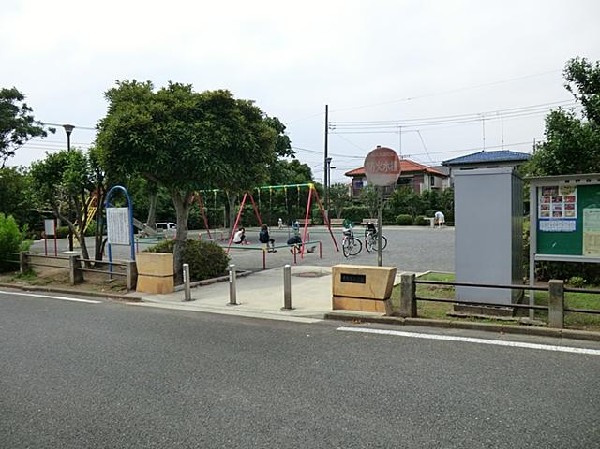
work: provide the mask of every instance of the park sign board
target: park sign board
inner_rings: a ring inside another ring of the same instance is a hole
[[[531,224],[531,261],[600,262],[600,174],[593,173],[589,174],[564,175],[528,178],[530,182]]]
[[[400,174],[400,161],[396,152],[389,148],[378,146],[376,149],[368,153],[365,162],[365,171],[368,183],[377,186],[395,185]]]

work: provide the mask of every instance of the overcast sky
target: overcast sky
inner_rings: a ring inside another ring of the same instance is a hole
[[[568,59],[578,56],[600,61],[600,0],[536,1],[452,1],[285,1],[99,0],[3,0],[0,15],[0,87],[15,87],[25,94],[37,120],[47,123],[74,124],[71,145],[85,149],[94,141],[96,123],[105,115],[107,104],[103,95],[118,80],[151,80],[159,88],[170,80],[192,84],[196,91],[228,89],[237,97],[251,99],[268,115],[275,116],[285,123],[298,159],[311,167],[316,180],[323,180],[324,106],[329,105],[329,151],[333,182],[347,180],[342,173],[362,165],[366,154],[378,145],[389,146],[408,158],[426,165],[439,165],[442,161],[485,149],[530,152],[533,140],[544,139],[544,116],[550,108],[573,106],[572,96],[562,87],[562,71]],[[66,148],[66,134],[62,128],[44,140],[35,139],[21,149],[8,165],[28,165],[48,152]]]

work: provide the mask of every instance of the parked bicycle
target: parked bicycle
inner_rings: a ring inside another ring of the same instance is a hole
[[[362,241],[354,236],[352,228],[346,228],[343,230],[342,251],[345,257],[349,257],[351,255],[356,255],[360,253],[362,249]]]
[[[378,233],[376,228],[374,224],[368,222],[365,232],[365,247],[367,252],[377,251],[379,247]],[[382,235],[381,238],[381,245],[383,251],[387,245],[387,238]]]

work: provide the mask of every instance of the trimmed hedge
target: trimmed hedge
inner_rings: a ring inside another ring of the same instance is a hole
[[[187,239],[185,243],[183,254],[183,262],[189,265],[190,280],[194,281],[200,281],[221,276],[226,274],[230,258],[220,246],[213,242],[199,240]],[[173,253],[174,240],[170,239],[166,239],[147,249],[146,252],[159,253]]]
[[[411,215],[407,214],[401,214],[396,216],[396,224],[399,225],[412,225],[413,223],[413,219]]]

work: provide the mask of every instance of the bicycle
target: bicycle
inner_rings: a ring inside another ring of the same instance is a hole
[[[365,247],[367,252],[376,251],[378,250],[378,235],[376,231],[374,232],[370,230],[365,230]],[[387,244],[387,238],[382,235],[381,239],[382,245],[381,243],[382,250],[386,248]]]
[[[354,236],[352,229],[347,229],[343,231],[342,250],[345,257],[349,257],[351,255],[356,255],[360,253],[362,249],[362,241]]]

